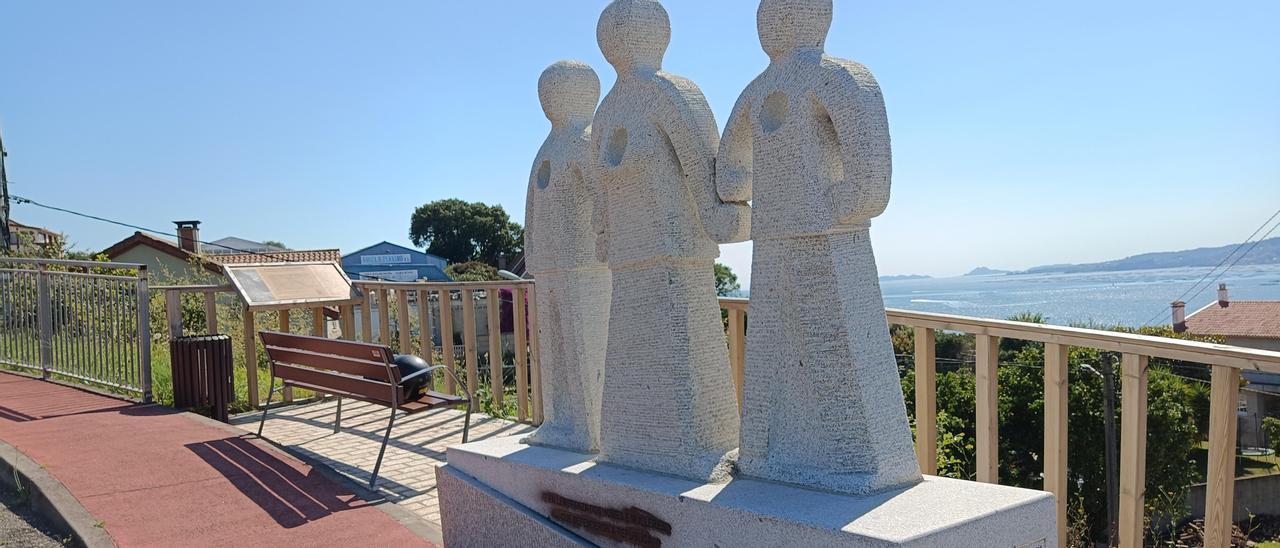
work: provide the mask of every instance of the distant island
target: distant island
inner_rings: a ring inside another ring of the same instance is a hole
[[[910,280],[931,279],[931,276],[923,275],[891,275],[887,276],[880,276],[879,281],[897,281]]]
[[[963,276],[978,276],[1001,275],[1013,273],[1012,271],[993,269],[985,267],[977,267]]]
[[[1033,274],[1052,273],[1081,273],[1195,267],[1213,267],[1220,263],[1237,248],[1237,244],[1219,247],[1203,248],[1180,251],[1147,253],[1105,262],[1082,264],[1064,264],[1040,266],[1029,269],[1021,273]],[[1239,261],[1238,265],[1265,265],[1280,264],[1280,238],[1272,238],[1257,243],[1248,254]],[[1248,250],[1252,243],[1240,251]]]

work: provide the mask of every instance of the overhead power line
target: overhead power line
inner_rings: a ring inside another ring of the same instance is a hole
[[[1280,216],[1280,209],[1278,209],[1247,238],[1237,246],[1214,267],[1173,301],[1184,301],[1193,300],[1219,280],[1232,268],[1257,247],[1261,242],[1265,240],[1279,227],[1280,223],[1273,226],[1260,238],[1254,240],[1263,230]],[[1151,325],[1163,315],[1168,314],[1167,310],[1163,309],[1142,325],[1145,326]],[[1232,262],[1219,273],[1218,269],[1230,261]],[[1245,248],[1245,246],[1249,246],[1245,251],[1237,256],[1236,253]],[[1206,284],[1203,283],[1212,276],[1214,278]],[[1187,296],[1194,291],[1196,292],[1188,300]]]
[[[60,207],[46,204],[24,197],[16,195],[11,195],[13,202],[17,204],[30,205],[97,221],[111,224],[153,234],[172,237],[181,239],[183,237],[175,233],[159,230]],[[199,240],[193,240],[201,244],[223,248],[240,253],[263,257],[275,262],[290,263],[302,262],[278,256],[270,252],[263,252],[241,249],[221,244],[217,244]],[[375,281],[394,282],[396,281],[379,277],[375,275],[360,274],[365,277],[375,278]]]

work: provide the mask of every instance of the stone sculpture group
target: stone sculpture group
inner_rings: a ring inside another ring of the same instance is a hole
[[[771,63],[744,91],[730,116],[723,142],[708,103],[694,82],[661,70],[671,31],[667,13],[657,0],[614,0],[603,12],[596,32],[600,48],[619,78],[597,109],[600,81],[588,65],[568,60],[554,64],[543,73],[538,90],[552,129],[535,162],[528,189],[528,265],[537,282],[546,422],[526,442],[599,455],[597,461],[703,481],[722,481],[734,474],[858,496],[921,482],[888,332],[869,234],[869,221],[886,209],[892,162],[884,102],[873,75],[861,64],[825,55],[823,48],[832,19],[832,0],[763,0],[758,11],[760,39]],[[740,417],[712,276],[718,244],[754,240],[753,278]]]

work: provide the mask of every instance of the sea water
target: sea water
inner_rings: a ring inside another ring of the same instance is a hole
[[[919,311],[998,319],[1029,312],[1043,314],[1048,323],[1063,325],[1080,324],[1115,326],[1169,325],[1171,319],[1170,302],[1180,298],[1187,302],[1187,315],[1217,300],[1217,283],[1211,283],[1221,269],[1196,286],[1212,269],[1205,267],[1064,274],[1015,274],[883,281],[881,285],[886,307]],[[1235,266],[1217,281],[1227,284],[1232,300],[1280,300],[1280,265]]]

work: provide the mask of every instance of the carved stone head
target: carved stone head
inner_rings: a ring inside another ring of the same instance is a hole
[[[557,127],[576,121],[591,121],[601,93],[601,86],[599,78],[593,69],[585,63],[577,61],[559,61],[546,68],[539,79],[538,91],[542,107],[548,119]]]
[[[601,50],[607,60],[622,74],[637,70],[656,71],[661,68],[662,60],[671,38],[671,28],[668,15],[664,7],[655,0],[615,0],[605,8],[600,18],[597,29],[597,39]]]
[[[833,0],[762,0],[757,13],[758,30],[763,50],[773,59],[784,57],[802,49],[822,49],[832,24],[833,12]]]

